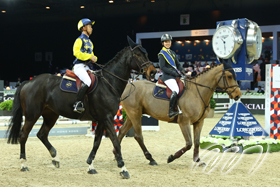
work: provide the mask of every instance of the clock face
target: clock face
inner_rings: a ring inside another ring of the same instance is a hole
[[[218,57],[226,59],[231,57],[232,56],[235,44],[235,36],[233,30],[227,26],[220,26],[214,34],[212,41],[213,41],[212,46],[215,53]]]
[[[257,58],[259,58],[261,54],[262,50],[262,33],[260,28],[257,29],[256,38],[256,48],[257,52],[256,50],[257,54]]]

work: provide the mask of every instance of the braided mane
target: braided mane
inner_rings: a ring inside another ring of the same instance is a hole
[[[218,66],[223,65],[221,64],[215,64],[215,65],[209,68],[208,68],[197,75],[193,77],[187,77],[188,81],[189,80],[195,79],[203,74],[204,74],[209,71],[213,69]]]

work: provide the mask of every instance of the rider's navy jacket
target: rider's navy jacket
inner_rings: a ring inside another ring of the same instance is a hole
[[[87,35],[83,33],[76,39],[76,40],[73,47],[73,53],[76,58],[73,63],[74,64],[85,63],[89,63],[91,58],[91,56],[95,56],[97,60],[97,57],[94,55],[93,50],[93,45],[91,41]]]
[[[183,69],[178,60],[174,51],[170,50],[167,50],[164,46],[158,55],[160,70],[161,68],[163,75],[162,73],[161,80],[164,81],[165,81],[169,79],[177,79],[175,78],[179,76],[179,71],[183,73],[185,73],[184,69]],[[172,60],[174,62],[169,62]],[[173,59],[170,59],[171,58]]]

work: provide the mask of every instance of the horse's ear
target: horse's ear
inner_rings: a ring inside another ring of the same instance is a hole
[[[128,36],[127,35],[127,40],[129,44],[130,47],[133,48],[138,45]]]

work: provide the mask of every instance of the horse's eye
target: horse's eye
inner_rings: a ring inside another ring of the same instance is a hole
[[[228,79],[232,79],[232,76],[228,76]]]

